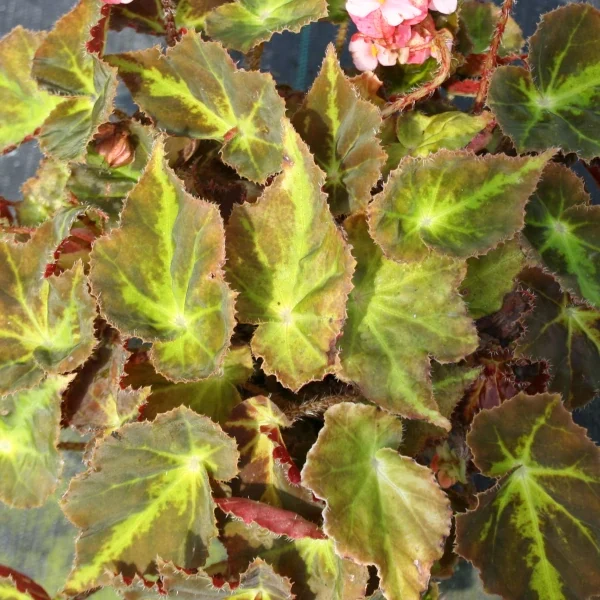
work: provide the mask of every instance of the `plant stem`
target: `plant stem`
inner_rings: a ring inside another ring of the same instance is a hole
[[[449,75],[451,66],[451,51],[447,44],[449,33],[445,30],[441,30],[432,43],[439,56],[439,63],[440,67],[434,78],[423,86],[396,100],[382,110],[382,117],[387,118],[397,112],[404,110],[418,101],[427,97],[446,81]]]
[[[359,396],[341,395],[330,395],[332,396],[317,397],[309,401],[300,404],[288,405],[283,411],[288,418],[293,422],[305,417],[314,416],[318,416],[324,413],[332,406],[345,402],[359,402]]]
[[[482,112],[486,102],[492,75],[497,65],[499,48],[505,31],[506,25],[514,4],[514,0],[503,0],[502,10],[494,32],[490,48],[483,66],[483,70],[479,90],[477,94],[473,108],[473,114],[479,114]]]
[[[264,42],[259,44],[253,48],[247,53],[245,57],[247,66],[249,70],[254,71],[260,71],[261,61],[264,49]]]
[[[338,57],[340,57],[344,49],[349,27],[349,21],[347,20],[342,23],[339,26],[337,34],[335,41],[335,46]]]
[[[179,33],[175,21],[175,6],[172,0],[160,0],[163,7],[164,15],[164,20],[166,32],[166,39],[168,46],[173,47],[179,40]]]

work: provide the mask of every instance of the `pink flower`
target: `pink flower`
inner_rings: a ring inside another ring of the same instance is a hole
[[[422,64],[426,59],[430,57],[432,53],[431,48],[431,43],[433,39],[433,35],[428,31],[424,29],[419,30],[413,29],[411,38],[408,43],[398,51],[398,62],[401,64]]]
[[[450,14],[456,11],[457,7],[457,0],[429,0],[429,9],[445,14]]]
[[[355,66],[362,71],[374,70],[379,63],[385,66],[390,66],[395,64],[397,60],[397,53],[394,51],[360,34],[354,34],[350,42],[349,47]]]
[[[362,18],[366,17],[373,12],[379,9],[383,17],[388,24],[395,26],[406,21],[410,21],[417,23],[425,18],[427,11],[427,4],[428,0],[347,0],[346,9],[354,22],[355,17]]]
[[[132,2],[134,0],[102,0],[104,4],[114,5],[119,4],[128,4]]]

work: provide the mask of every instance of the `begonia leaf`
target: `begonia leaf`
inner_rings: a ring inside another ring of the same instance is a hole
[[[393,416],[372,406],[343,403],[330,408],[325,414],[325,424],[316,443],[309,452],[302,474],[302,482],[328,503],[324,515],[324,532],[335,540],[336,551],[362,564],[373,564],[377,566],[383,592],[388,599],[419,600],[421,592],[427,588],[431,566],[443,553],[444,539],[450,532],[451,511],[449,501],[437,484],[431,470],[396,452],[402,438],[402,423]]]
[[[236,439],[240,453],[240,484],[239,495],[279,507],[294,511],[306,517],[310,517],[320,513],[320,507],[313,501],[311,493],[299,484],[300,474],[288,453],[279,429],[291,427],[291,423],[282,411],[270,400],[261,395],[244,401],[234,408],[224,428],[227,433]]]
[[[234,295],[223,279],[224,237],[222,220],[216,206],[189,195],[166,163],[163,143],[160,139],[156,144],[143,176],[128,196],[119,227],[93,245],[90,276],[93,291],[107,320],[124,334],[152,341],[151,359],[158,372],[173,381],[197,380],[213,374],[219,367],[229,343],[234,323]]]
[[[120,31],[127,27],[132,27],[137,32],[147,34],[162,35],[166,34],[166,29],[164,19],[164,10],[161,0],[132,0],[130,3],[111,4],[110,9],[109,22],[110,28]]]
[[[19,225],[26,227],[37,227],[46,220],[53,217],[60,209],[70,206],[70,198],[66,189],[66,185],[70,175],[70,170],[66,163],[51,158],[47,158],[42,160],[35,176],[27,180],[23,185],[21,190],[23,198],[15,207],[17,212]]]
[[[19,144],[28,136],[35,134],[61,100],[49,93],[38,88],[37,84],[30,74],[33,56],[45,37],[44,33],[29,31],[21,27],[17,27],[0,40],[0,92],[2,96],[2,103],[0,107],[0,152]]]
[[[246,52],[256,45],[269,40],[275,32],[287,31],[297,32],[305,25],[327,16],[327,0],[236,0],[224,4],[207,15],[206,20],[206,29],[209,36],[220,41],[228,48]]]
[[[496,25],[501,13],[500,7],[491,2],[484,2],[470,0],[463,3],[460,9],[460,23],[472,45],[470,52],[481,55],[489,50]],[[522,31],[513,17],[509,15],[499,48],[498,55],[503,56],[520,52],[525,42]]]
[[[600,571],[596,568],[600,561],[600,449],[586,437],[584,429],[576,425],[562,403],[559,395],[543,394],[532,396],[520,394],[492,410],[482,411],[475,419],[467,441],[473,452],[475,464],[487,476],[501,479],[498,485],[479,495],[478,508],[457,517],[457,552],[479,567],[486,590],[499,594],[507,600],[536,600],[540,598],[562,600],[591,597],[600,589]]]
[[[205,29],[206,25],[206,18],[213,10],[226,3],[229,0],[178,0],[175,16],[175,20],[178,27],[193,28],[197,30]]]
[[[319,167],[325,172],[327,177],[324,189],[329,194],[329,204],[334,214],[343,214],[365,209],[371,197],[370,193],[380,177],[381,167],[385,161],[385,156],[376,134],[382,124],[379,110],[369,102],[360,99],[354,88],[341,69],[333,46],[330,44],[320,72],[307,95],[301,108],[294,114],[293,124],[312,152]]]
[[[566,405],[571,408],[576,408],[585,404],[594,397],[600,388],[600,312],[582,304],[573,302],[568,293],[561,290],[560,285],[551,276],[536,269],[527,269],[520,276],[520,281],[535,294],[535,309],[524,317],[525,333],[518,342],[517,353],[522,356],[549,360],[552,378],[549,387],[550,391],[561,393]]]
[[[276,91],[273,79],[267,74],[237,70],[234,63],[220,43],[203,41],[196,32],[188,32],[176,46],[163,55],[158,47],[108,57],[109,62],[118,67],[120,75],[141,108],[156,120],[158,126],[172,134],[223,142],[222,159],[248,179],[262,182],[271,174],[280,168],[282,158],[281,139],[281,120],[284,114],[284,103]]]
[[[32,595],[25,591],[18,590],[17,583],[13,577],[0,576],[0,600],[40,600],[34,595]]]
[[[482,256],[467,259],[467,274],[461,285],[461,291],[468,307],[469,314],[475,319],[491,314],[499,310],[502,306],[504,296],[513,289],[515,279],[527,262],[517,238],[501,244]]]
[[[256,502],[234,498],[219,501],[219,505],[238,519],[224,524],[223,542],[228,550],[228,562],[213,564],[208,571],[212,574],[234,577],[246,568],[249,563],[257,558],[264,560],[280,575],[289,578],[292,583],[292,591],[297,600],[341,600],[360,598],[364,596],[368,575],[366,568],[336,554],[333,540],[327,539],[319,527],[294,513]]]
[[[525,203],[533,192],[545,165],[551,157],[551,152],[537,156],[512,158],[504,155],[487,155],[479,158],[466,151],[452,152],[443,150],[424,159],[408,157],[401,162],[399,168],[391,174],[383,191],[377,195],[369,207],[369,225],[372,236],[390,258],[403,261],[421,260],[432,251],[461,259],[484,253],[512,236],[523,227]]]
[[[236,386],[246,382],[253,372],[253,363],[250,348],[247,346],[231,347],[224,357],[222,367],[214,375],[196,382],[173,383],[156,373],[148,361],[137,362],[127,368],[128,375],[122,382],[137,388],[150,384],[152,391],[142,412],[144,418],[152,419],[157,415],[182,405],[186,406],[222,425],[227,421],[233,408],[243,400]]]
[[[465,272],[465,265],[444,256],[431,256],[418,263],[398,263],[386,258],[370,237],[364,215],[359,214],[347,219],[344,224],[357,264],[348,304],[348,317],[340,343],[341,378],[357,383],[366,398],[393,412],[412,418],[426,419],[444,428],[449,428],[449,421],[440,413],[433,396],[430,377],[430,354],[446,362],[458,361],[475,350],[478,344],[477,334],[473,323],[466,314],[466,308],[457,290]]]
[[[96,313],[95,304],[88,292],[87,279],[84,274],[81,262],[59,276],[44,277],[46,266],[54,261],[54,253],[60,242],[68,236],[71,226],[81,211],[77,208],[58,213],[53,220],[47,221],[34,231],[29,241],[25,243],[16,243],[8,239],[0,241],[0,394],[35,385],[40,382],[45,372],[52,373],[62,373],[72,371],[85,362],[95,346],[93,323]]]
[[[564,166],[552,163],[546,169],[535,193],[527,206],[524,234],[541,259],[543,265],[555,273],[562,285],[574,291],[580,296],[600,309],[600,206],[591,206],[590,197],[585,190],[583,181],[573,172]]]
[[[62,465],[62,461],[56,447],[59,435],[61,394],[66,388],[71,378],[62,376],[51,375],[37,386],[0,397],[0,500],[11,506],[19,508],[28,508],[41,506],[56,488]]]
[[[488,102],[505,134],[512,138],[520,152],[544,149],[559,146],[567,152],[575,152],[586,159],[600,155],[600,108],[600,10],[584,3],[576,3],[558,9],[544,15],[536,32],[529,42],[529,70],[522,67],[508,66],[498,68],[492,77]]]
[[[158,549],[162,558],[185,568],[196,568],[205,563],[209,544],[217,533],[209,478],[225,482],[237,474],[238,453],[234,441],[209,419],[186,408],[179,408],[158,416],[155,421],[125,425],[116,437],[108,436],[98,443],[91,459],[89,471],[74,479],[63,501],[64,514],[83,531],[77,541],[76,561],[66,588],[68,593],[75,594],[94,586],[106,572],[120,572],[129,577],[153,571]]]
[[[90,30],[99,20],[102,3],[98,0],[80,0],[74,9],[59,20],[37,50],[33,62],[32,74],[44,88],[62,97],[67,96],[50,115],[44,124],[40,133],[40,144],[43,151],[61,160],[78,161],[83,158],[87,145],[99,126],[108,119],[112,111],[117,84],[116,71],[94,54],[85,51],[85,44],[90,40]]]
[[[237,302],[238,318],[241,322],[259,325],[252,340],[252,353],[264,359],[262,367],[267,374],[275,374],[283,385],[296,390],[309,381],[321,379],[335,367],[335,343],[344,322],[346,298],[352,286],[351,281],[354,261],[346,244],[329,211],[325,195],[321,190],[325,177],[289,122],[284,123],[284,169],[256,203],[235,206],[227,227],[227,273],[233,287],[240,292]]]

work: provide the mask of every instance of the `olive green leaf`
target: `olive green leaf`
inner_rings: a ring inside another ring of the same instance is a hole
[[[327,177],[324,189],[329,194],[329,204],[334,214],[343,214],[365,209],[371,197],[371,190],[378,180],[385,157],[376,134],[381,126],[380,111],[369,102],[360,99],[354,87],[344,74],[339,64],[334,47],[330,44],[320,72],[300,109],[293,117],[293,125],[312,151],[316,162],[325,172]]]
[[[246,52],[256,45],[269,40],[275,32],[287,31],[297,32],[305,25],[327,16],[327,0],[236,0],[233,2],[224,4],[207,15],[206,20],[206,29],[209,36],[220,41],[228,48]]]
[[[314,502],[311,493],[299,484],[299,473],[287,451],[280,429],[291,427],[291,423],[282,411],[270,400],[261,395],[244,401],[234,408],[224,428],[227,433],[236,439],[240,453],[239,491],[235,490],[237,495],[263,502],[270,505],[294,511],[308,518],[314,518],[320,515],[321,507]]]
[[[363,564],[373,564],[377,566],[384,595],[390,600],[418,600],[421,592],[427,588],[431,566],[443,553],[444,539],[450,532],[451,511],[449,501],[437,484],[431,470],[396,452],[402,438],[402,423],[393,416],[372,406],[344,403],[331,407],[325,414],[325,426],[309,453],[302,474],[303,483],[328,503],[324,516],[324,532],[335,540],[337,553]]]
[[[499,243],[511,237],[523,227],[525,203],[533,192],[545,165],[553,155],[552,151],[533,157],[514,158],[503,155],[487,155],[479,158],[467,151],[453,152],[443,150],[424,159],[408,157],[401,162],[399,168],[391,174],[383,191],[375,197],[369,208],[369,225],[372,236],[390,258],[402,261],[422,260],[432,251],[458,258],[462,258],[485,253]]]
[[[99,21],[102,4],[100,0],[80,0],[72,11],[60,19],[38,48],[34,57],[32,74],[43,87],[64,99],[51,114],[44,124],[40,133],[40,144],[43,151],[61,160],[78,161],[83,158],[87,145],[99,126],[108,119],[112,111],[117,84],[116,71],[94,54],[85,51],[85,45],[90,37],[90,29]]]
[[[519,152],[545,149],[558,146],[568,152],[575,152],[586,159],[600,155],[600,43],[600,10],[582,2],[562,7],[544,15],[536,32],[529,42],[529,70],[521,67],[509,66],[498,68],[492,77],[488,102],[505,134],[512,137]]]
[[[222,425],[228,420],[232,409],[242,401],[237,386],[246,382],[253,373],[253,363],[250,348],[246,346],[231,347],[224,357],[222,366],[214,375],[196,382],[173,383],[156,373],[149,362],[140,362],[129,367],[127,376],[123,382],[137,389],[150,384],[152,391],[143,410],[143,416],[148,419],[152,419],[157,415],[182,405],[186,406]]]
[[[40,382],[45,372],[58,374],[73,371],[86,361],[95,346],[93,323],[96,315],[95,304],[88,292],[87,279],[84,274],[82,262],[77,262],[74,267],[58,276],[44,277],[47,264],[54,262],[54,252],[62,240],[68,236],[72,224],[81,210],[71,209],[60,213],[52,220],[47,221],[35,230],[27,243],[16,243],[8,239],[0,240],[0,394],[35,385]]]
[[[580,407],[593,398],[600,388],[600,311],[592,309],[582,304],[573,302],[569,294],[562,291],[559,284],[549,275],[537,269],[527,269],[520,275],[520,281],[535,294],[535,309],[524,318],[525,332],[517,346],[517,353],[522,356],[549,360],[552,378],[549,389],[561,393],[567,406],[571,408]]]
[[[366,568],[336,554],[333,540],[327,539],[316,525],[305,520],[297,514],[254,502],[258,519],[230,520],[224,525],[222,539],[228,551],[227,561],[214,564],[207,570],[212,574],[221,574],[233,579],[258,557],[270,564],[278,575],[289,578],[296,600],[340,600],[363,598],[369,573]],[[296,535],[291,532],[303,530],[306,535]],[[272,526],[269,530],[266,522],[270,520]]]
[[[584,429],[576,425],[562,403],[559,395],[544,394],[529,396],[522,393],[494,409],[482,411],[475,419],[467,441],[473,452],[475,463],[486,476],[500,478],[499,485],[480,495],[478,508],[457,517],[457,551],[480,569],[486,589],[508,600],[535,600],[540,599],[567,600],[590,597],[600,589],[600,499],[600,449],[586,437]]]
[[[21,591],[18,587],[17,582],[11,577],[0,576],[0,600],[40,600],[35,594],[30,594],[26,591]]]
[[[45,37],[44,33],[27,31],[21,27],[17,27],[0,40],[0,93],[2,97],[0,108],[0,152],[20,143],[28,136],[36,132],[61,100],[45,91],[38,89],[37,83],[30,77],[31,65],[35,52]]]
[[[458,111],[450,111],[436,114],[429,116],[418,111],[411,111],[401,115],[397,118],[395,132],[395,139],[389,143],[384,144],[384,148],[388,155],[388,159],[385,170],[386,174],[397,167],[402,159],[407,156],[424,157],[441,149],[458,150],[464,147],[493,120],[491,113],[485,112],[480,115],[474,116]]]
[[[515,280],[520,271],[525,267],[526,259],[518,240],[515,238],[499,245],[482,256],[467,259],[467,274],[461,285],[460,289],[468,307],[469,314],[475,319],[491,314],[499,310],[502,306],[504,296],[513,289]]]
[[[53,216],[62,208],[70,206],[70,197],[66,189],[66,185],[70,175],[70,169],[66,163],[50,158],[45,158],[41,162],[36,174],[25,182],[21,189],[23,200],[15,205],[17,213],[19,225],[26,227],[36,227]]]
[[[109,24],[111,29],[120,31],[128,27],[134,28],[136,32],[140,33],[158,35],[166,35],[166,29],[164,19],[164,10],[161,0],[133,0],[126,4],[118,4],[110,6]],[[179,0],[175,0],[175,4],[179,4]],[[184,4],[186,0],[181,0]]]
[[[277,93],[273,79],[267,74],[237,70],[235,64],[221,45],[215,42],[205,42],[194,32],[188,32],[176,46],[163,55],[158,47],[107,57],[108,62],[118,67],[120,75],[141,108],[156,120],[158,126],[173,134],[204,139],[213,139],[223,142],[222,159],[249,180],[262,182],[280,168],[282,159],[281,138],[281,120],[284,114],[284,103]]]
[[[256,203],[235,206],[227,227],[227,273],[232,284],[240,293],[237,304],[239,321],[258,325],[252,341],[252,353],[264,359],[263,368],[267,374],[274,374],[284,386],[296,390],[309,381],[320,379],[334,370],[335,344],[345,318],[345,302],[350,290],[354,261],[346,244],[329,211],[325,195],[321,190],[325,176],[315,164],[311,155],[287,120],[284,126],[284,169]]]
[[[555,273],[563,286],[572,290],[600,309],[600,206],[591,206],[590,196],[585,190],[583,181],[573,171],[559,164],[552,163],[548,165],[535,193],[527,206],[524,234],[535,250],[543,265]]]
[[[41,506],[56,488],[62,465],[62,461],[56,448],[58,440],[61,414],[61,394],[66,388],[72,377],[52,375],[35,387],[0,397],[0,500],[11,506],[19,508],[28,508]]]
[[[348,301],[348,317],[340,343],[341,378],[355,382],[367,399],[395,413],[412,418],[425,419],[441,427],[449,429],[449,422],[439,411],[433,396],[430,375],[430,354],[446,362],[458,361],[477,349],[478,339],[474,324],[467,316],[465,306],[457,290],[465,272],[464,264],[443,256],[431,256],[418,263],[398,263],[384,257],[381,250],[370,237],[364,215],[358,214],[346,219],[344,224],[357,264],[353,282],[354,286]]]
[[[101,309],[107,320],[124,334],[154,342],[151,352],[151,359],[158,372],[173,381],[197,380],[213,374],[219,367],[229,343],[234,324],[234,295],[224,281],[222,269],[225,257],[223,224],[217,206],[189,195],[166,163],[163,143],[160,139],[156,144],[143,176],[128,197],[122,214],[120,227],[95,243],[92,252],[90,279]]]
[[[175,16],[176,25],[180,28],[183,27],[190,29],[203,30],[206,26],[206,18],[213,10],[226,3],[229,0],[178,0]]]
[[[460,10],[460,20],[461,28],[466,34],[471,44],[470,52],[477,54],[483,54],[489,50],[496,26],[501,13],[501,8],[492,2],[481,2],[477,0],[472,0],[463,3]],[[498,55],[503,56],[520,52],[525,43],[521,29],[513,17],[509,15],[499,48]]]
[[[158,550],[161,557],[185,568],[196,568],[204,564],[210,542],[217,533],[209,478],[225,482],[237,474],[238,453],[234,441],[209,419],[183,407],[158,416],[155,421],[129,424],[120,429],[116,437],[108,436],[98,443],[91,459],[89,471],[73,480],[63,502],[64,513],[82,532],[77,541],[76,562],[66,587],[67,593],[76,594],[94,586],[106,572],[121,572],[127,577],[152,572]]]

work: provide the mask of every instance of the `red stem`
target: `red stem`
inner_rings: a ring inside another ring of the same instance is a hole
[[[179,31],[177,29],[175,21],[175,11],[176,9],[173,0],[160,0],[163,7],[164,15],[164,20],[166,32],[166,39],[168,46],[172,47],[179,41],[180,37]]]
[[[473,109],[474,114],[478,114],[482,112],[486,102],[491,80],[491,76],[497,65],[498,61],[498,52],[505,31],[506,25],[514,4],[514,0],[504,0],[501,11],[500,17],[496,25],[490,48],[483,66],[483,70],[480,87],[476,97]]]

